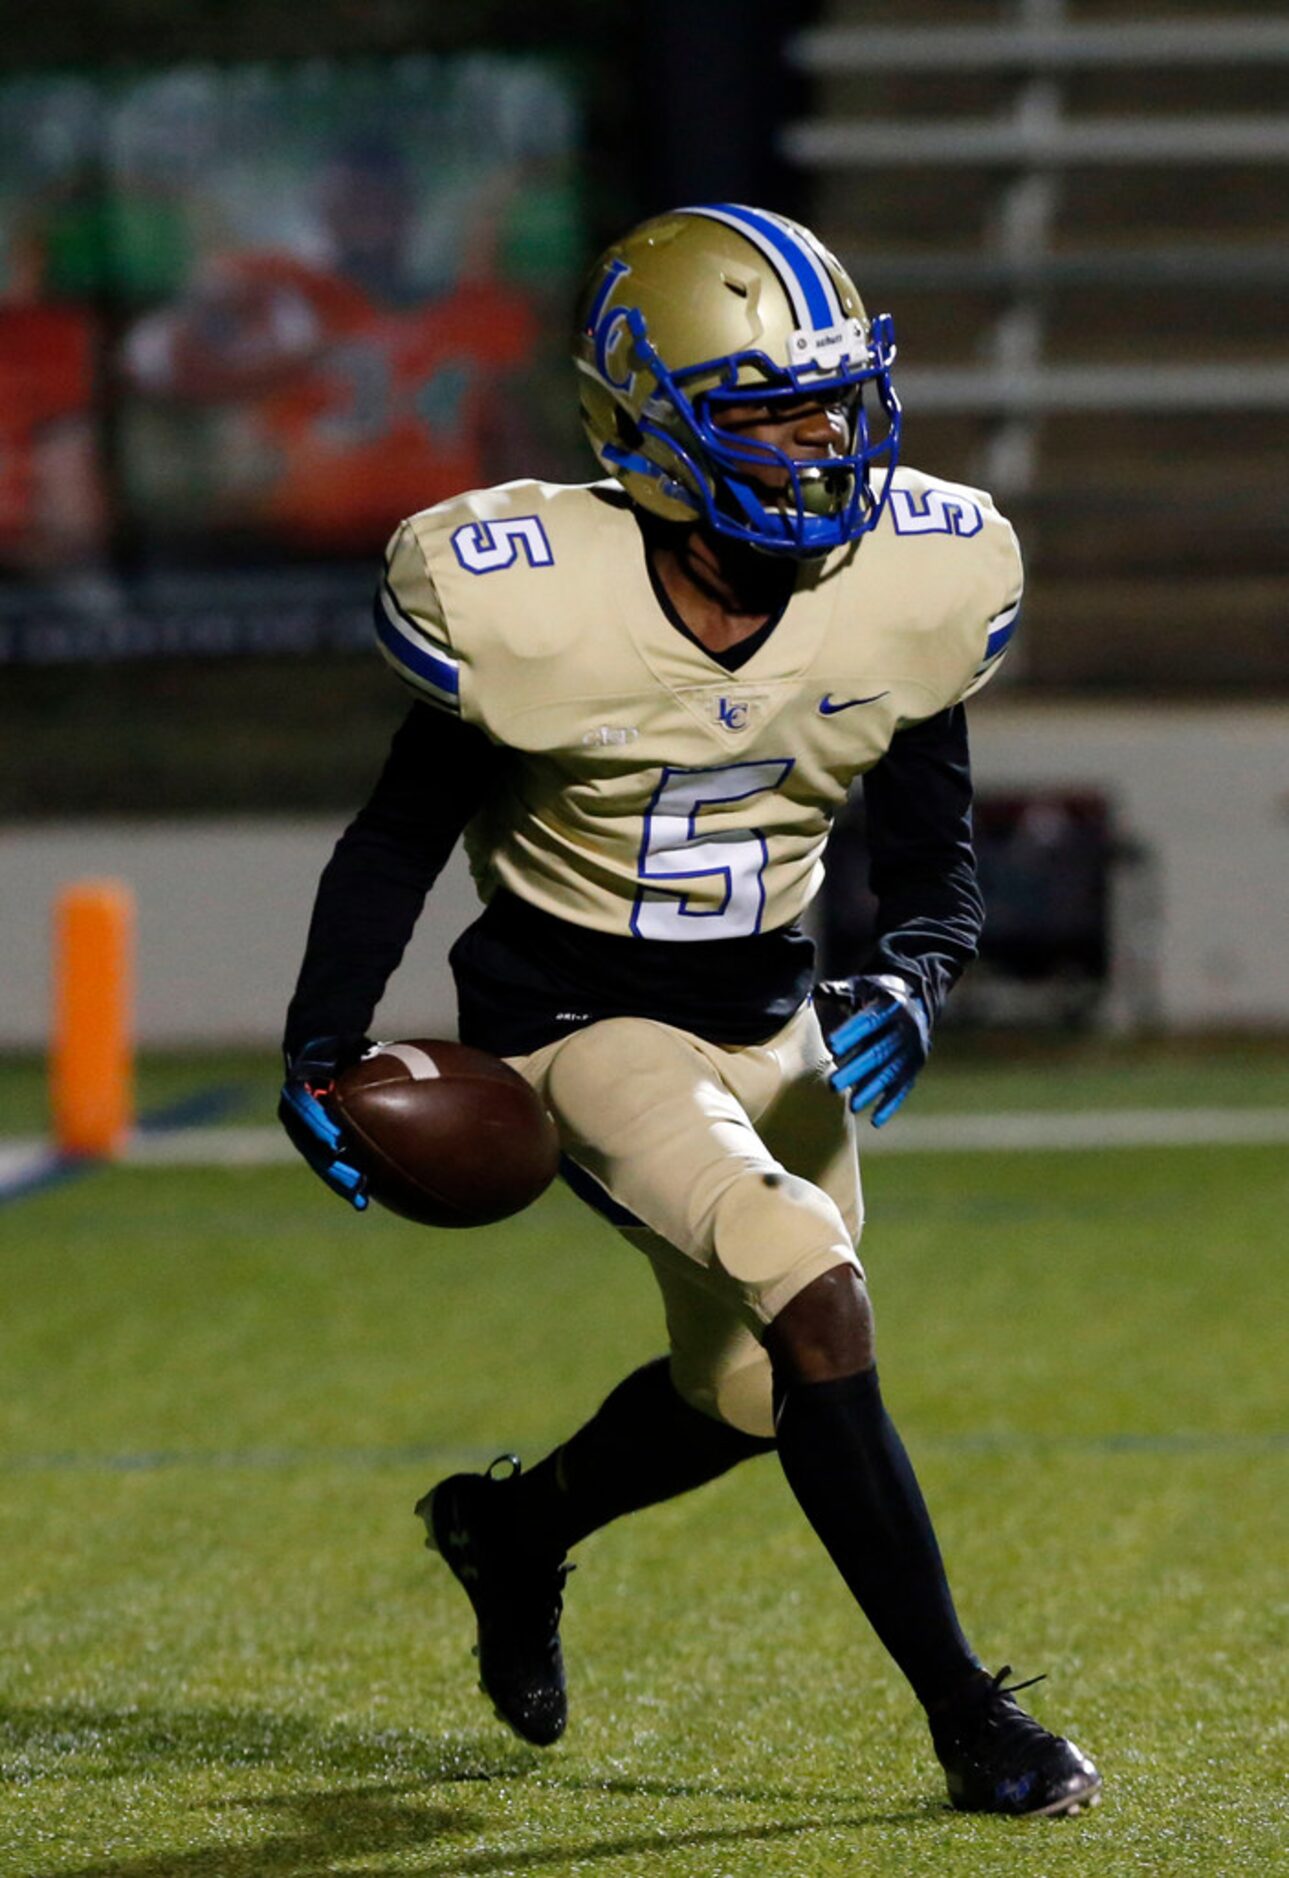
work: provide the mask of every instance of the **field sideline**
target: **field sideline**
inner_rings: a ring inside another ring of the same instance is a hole
[[[533,1460],[583,1416],[622,1372],[660,1347],[656,1306],[629,1252],[560,1191],[505,1229],[432,1235],[385,1216],[354,1219],[295,1167],[121,1168],[29,1196],[0,1211],[0,1875],[4,1878],[314,1878],[321,1873],[755,1878],[890,1875],[1267,1874],[1289,1863],[1284,1686],[1287,1424],[1282,1343],[1289,1156],[1268,1145],[874,1156],[868,1168],[868,1239],[886,1389],[925,1481],[969,1628],[989,1660],[1050,1679],[1031,1694],[1038,1712],[1092,1750],[1107,1777],[1105,1804],[1088,1818],[1023,1824],[953,1817],[912,1705],[801,1522],[771,1459],[593,1538],[580,1551],[565,1624],[574,1713],[567,1740],[544,1756],[509,1737],[473,1688],[466,1603],[421,1547],[410,1504],[438,1472],[511,1448]],[[1289,1058],[978,1063],[949,1053],[923,1114],[1289,1105]],[[268,1065],[202,1060],[145,1064],[144,1107],[223,1081],[256,1092],[229,1119],[257,1123]],[[0,1136],[38,1128],[38,1074],[24,1063],[0,1071]]]

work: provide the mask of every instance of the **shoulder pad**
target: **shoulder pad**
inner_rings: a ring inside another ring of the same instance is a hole
[[[420,696],[453,714],[461,714],[461,662],[454,654],[444,612],[411,521],[403,523],[390,542],[380,585],[373,604],[374,623],[379,650],[398,675]]]
[[[892,571],[903,585],[905,553],[913,551],[908,576],[924,597],[926,622],[941,641],[947,659],[941,670],[946,686],[945,704],[957,703],[983,689],[1001,664],[1019,621],[1023,570],[1015,531],[985,490],[936,478],[902,465],[893,477],[883,529],[893,557]]]

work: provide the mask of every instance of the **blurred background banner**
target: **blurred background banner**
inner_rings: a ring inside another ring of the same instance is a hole
[[[277,577],[284,565],[370,560],[400,516],[461,489],[500,479],[516,462],[567,474],[567,427],[547,421],[563,390],[562,314],[584,246],[577,197],[577,118],[569,81],[549,59],[482,53],[346,62],[190,66],[123,79],[18,78],[0,85],[0,252],[0,466],[0,555],[12,573],[0,656],[32,660],[342,644],[359,623],[325,605],[345,584],[317,573],[294,586]],[[276,571],[267,584],[245,577],[259,563]],[[117,591],[81,577],[111,571]]]

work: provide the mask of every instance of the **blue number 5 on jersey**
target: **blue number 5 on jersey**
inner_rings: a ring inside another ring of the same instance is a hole
[[[946,534],[965,539],[978,534],[985,525],[980,507],[961,491],[931,486],[922,492],[920,499],[914,491],[896,488],[890,494],[890,511],[895,533],[905,536],[935,534]]]
[[[632,929],[639,937],[672,940],[697,940],[748,936],[759,932],[765,903],[764,873],[769,858],[765,835],[756,827],[704,831],[699,818],[704,808],[738,801],[779,788],[793,767],[793,759],[776,759],[693,770],[665,770],[646,817],[639,863],[640,886],[631,918]],[[706,886],[708,899],[715,884],[721,893],[717,905],[703,905],[696,889]]]
[[[537,568],[554,565],[554,555],[541,520],[536,516],[520,516],[501,520],[494,523],[483,521],[466,524],[456,529],[451,536],[451,544],[460,565],[472,574],[485,574],[513,566],[521,546],[530,566]]]

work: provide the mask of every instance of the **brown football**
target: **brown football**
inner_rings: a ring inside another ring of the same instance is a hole
[[[418,1223],[442,1227],[480,1226],[501,1220],[525,1208],[547,1188],[558,1169],[559,1149],[555,1126],[536,1094],[517,1072],[493,1055],[455,1042],[419,1039],[376,1044],[338,1078],[329,1104],[346,1137],[351,1157],[367,1176],[371,1196],[387,1208]]]

